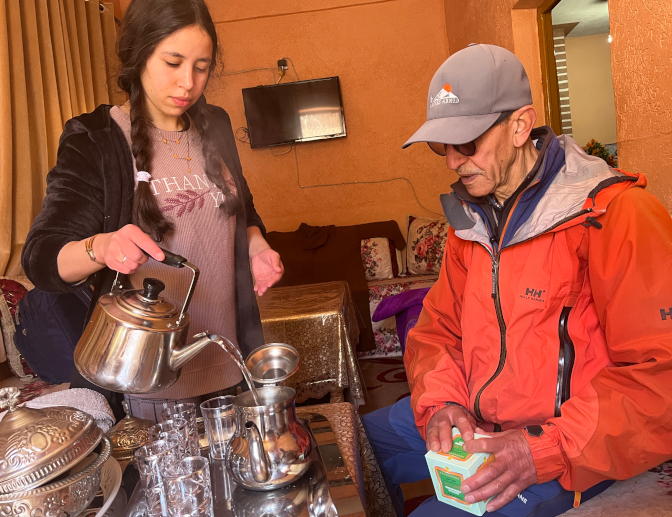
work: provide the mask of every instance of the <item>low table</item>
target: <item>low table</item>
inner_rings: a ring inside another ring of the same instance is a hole
[[[327,420],[331,431],[313,432],[318,444],[337,443],[345,465],[360,493],[366,502],[366,509],[370,517],[397,517],[380,469],[358,414],[352,405],[348,403],[331,403],[297,408],[297,417],[304,418],[310,413],[322,415]],[[315,424],[311,424],[311,428],[315,428]]]
[[[326,283],[289,287],[273,288],[257,299],[260,311],[265,341],[290,344],[299,351],[301,362],[299,371],[286,382],[297,391],[296,400],[301,403],[309,398],[321,398],[330,393],[332,402],[343,402],[343,389],[349,388],[349,400],[356,408],[365,402],[365,388],[355,351],[359,336],[359,328],[356,309],[352,301],[347,282],[331,282]]]

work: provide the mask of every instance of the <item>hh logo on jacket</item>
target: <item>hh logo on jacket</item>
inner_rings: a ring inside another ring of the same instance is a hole
[[[672,321],[672,306],[671,308],[670,306],[669,311],[667,311],[663,308],[660,309],[660,312],[662,320],[666,320],[668,316]]]
[[[524,299],[529,300],[541,302],[545,302],[544,292],[545,294],[546,290],[544,289],[536,289],[532,287],[527,287],[524,294],[520,294],[520,297]]]

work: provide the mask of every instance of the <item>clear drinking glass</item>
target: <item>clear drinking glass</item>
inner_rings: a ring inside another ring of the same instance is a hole
[[[213,517],[212,495],[210,478],[209,465],[207,458],[199,456],[191,456],[169,465],[162,471],[165,486],[167,517]]]
[[[149,428],[148,433],[150,441],[154,441],[164,439],[169,436],[176,435],[179,437],[179,445],[180,449],[179,454],[180,459],[191,455],[190,450],[190,443],[189,426],[187,420],[183,418],[174,418],[157,424]]]
[[[177,418],[183,418],[188,421],[189,429],[189,443],[190,455],[196,456],[200,455],[200,449],[198,427],[196,416],[196,405],[193,403],[182,403],[167,407],[161,411],[161,417],[163,422]]]
[[[212,458],[225,460],[228,456],[227,451],[236,429],[236,423],[235,412],[233,404],[234,396],[224,396],[216,397],[203,402],[200,406],[206,432],[210,446],[210,454]]]
[[[179,441],[175,436],[171,436],[166,439],[151,442],[137,449],[135,455],[142,485],[144,489],[149,517],[156,517],[168,514],[162,474],[164,469],[179,461]]]
[[[200,407],[210,448],[210,456],[214,462],[224,462],[228,459],[231,444],[236,428],[236,420],[235,409],[233,403],[235,396],[230,395],[212,398],[202,403]],[[230,501],[232,496],[232,488],[228,470],[225,465],[222,471],[223,493],[225,500]]]

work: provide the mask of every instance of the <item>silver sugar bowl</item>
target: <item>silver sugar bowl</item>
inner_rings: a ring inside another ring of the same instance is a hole
[[[0,393],[0,408],[9,410],[0,423],[0,515],[8,517],[26,517],[45,514],[50,517],[73,517],[83,512],[93,500],[100,485],[102,466],[110,456],[111,443],[98,427],[92,417],[83,411],[67,407],[54,407],[42,409],[17,408],[20,391],[16,388],[1,388]]]

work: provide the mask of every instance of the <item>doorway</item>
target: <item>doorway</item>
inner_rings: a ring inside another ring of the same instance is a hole
[[[611,69],[611,60],[608,0],[561,0],[551,9],[553,49],[558,88],[557,105],[562,133],[571,136],[582,146],[591,149],[600,144],[616,159],[617,155],[616,134],[616,119],[613,84]]]

